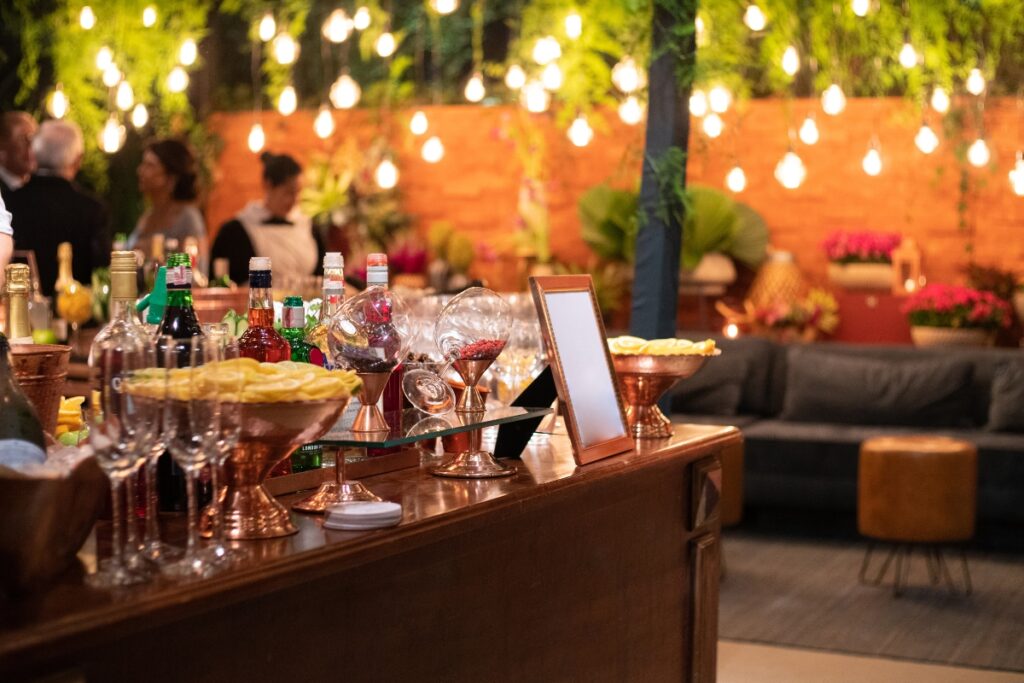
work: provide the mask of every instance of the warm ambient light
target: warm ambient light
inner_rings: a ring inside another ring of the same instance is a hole
[[[428,129],[429,123],[426,114],[421,110],[415,112],[410,121],[410,131],[415,135],[423,135]]]
[[[79,16],[79,22],[81,27],[85,30],[90,30],[96,25],[96,16],[91,6],[86,5],[81,10]]]
[[[509,68],[505,76],[505,83],[508,88],[513,90],[517,90],[523,87],[526,82],[526,74],[522,67],[517,64],[513,64]]]
[[[192,39],[188,37],[182,44],[179,50],[179,54],[178,58],[180,63],[185,66],[189,66],[195,63],[198,55],[198,48],[196,42]]]
[[[619,90],[625,94],[630,94],[641,88],[645,85],[645,78],[643,73],[635,61],[631,56],[624,56],[613,68],[611,74],[611,79],[613,83]]]
[[[464,89],[464,96],[469,102],[478,103],[484,99],[486,92],[482,74],[479,72],[474,72],[468,80]]]
[[[701,47],[706,46],[708,39],[704,20],[698,15],[695,19],[695,29],[697,46]]]
[[[744,191],[747,185],[747,179],[744,171],[741,166],[736,165],[727,173],[725,181],[727,188],[734,193],[739,193]]]
[[[636,96],[630,95],[618,106],[618,113],[621,120],[628,125],[636,125],[643,119],[644,113],[644,107],[640,102]]]
[[[785,49],[782,57],[781,64],[783,70],[788,76],[793,76],[799,71],[800,63],[799,54],[795,46],[791,45]]]
[[[778,163],[775,168],[774,175],[778,182],[786,189],[796,189],[800,187],[806,178],[806,169],[800,157],[790,149]]]
[[[549,36],[536,39],[532,53],[533,60],[541,65],[546,65],[562,56],[560,46],[555,37]]]
[[[930,101],[932,109],[939,113],[945,114],[950,109],[950,99],[946,90],[941,87],[936,87],[933,91]]]
[[[846,103],[846,98],[839,84],[833,83],[823,92],[822,99],[822,106],[825,113],[832,116],[838,115],[845,109]]]
[[[295,112],[297,108],[297,94],[295,88],[291,85],[287,85],[281,92],[279,96],[277,105],[279,113],[285,116],[289,116]]]
[[[364,30],[370,26],[371,20],[371,15],[368,8],[364,6],[360,6],[353,16],[353,25],[356,30]]]
[[[445,15],[451,14],[458,9],[459,4],[459,0],[430,0],[430,5],[432,9],[440,14]]]
[[[574,41],[582,35],[582,18],[577,12],[572,12],[565,17],[565,28],[566,36]]]
[[[62,84],[58,83],[49,99],[48,106],[49,113],[56,119],[61,119],[66,115],[69,108],[69,104],[68,99],[63,90]]]
[[[332,135],[335,129],[334,119],[330,109],[327,105],[321,105],[314,121],[314,131],[317,136],[322,139],[326,139]]]
[[[594,132],[586,119],[583,115],[579,115],[572,123],[568,129],[567,134],[572,144],[578,147],[585,147],[590,143],[594,136]]]
[[[719,85],[712,88],[708,94],[708,103],[711,111],[720,114],[725,113],[728,109],[731,103],[732,97],[730,91],[723,86]]]
[[[347,73],[342,73],[339,77],[332,85],[329,92],[329,97],[332,103],[336,108],[343,109],[349,109],[355,106],[358,102],[361,96],[361,89],[358,83]]]
[[[537,80],[531,80],[521,89],[520,96],[520,101],[527,110],[532,113],[541,113],[547,110],[550,104],[550,95],[541,82]]]
[[[1019,196],[1024,196],[1024,151],[1018,151],[1014,168],[1009,173],[1009,177],[1014,193]]]
[[[102,72],[106,70],[113,62],[113,52],[108,46],[102,46],[97,52],[95,60],[95,64],[98,70]]]
[[[991,158],[991,154],[988,146],[984,139],[979,137],[969,147],[967,153],[967,158],[970,164],[976,167],[982,167],[988,164]]]
[[[134,104],[134,93],[130,84],[126,81],[122,80],[117,87],[115,95],[115,105],[122,111],[128,111]]]
[[[115,115],[111,113],[100,134],[100,145],[102,150],[110,155],[120,150],[124,143],[126,135],[126,131],[124,126],[120,124]]]
[[[702,128],[705,134],[712,138],[716,138],[720,136],[724,129],[724,124],[721,118],[715,113],[710,113],[703,119]]]
[[[383,32],[377,39],[375,43],[375,48],[379,56],[383,58],[390,57],[396,51],[396,41],[394,35],[390,32]]]
[[[930,154],[936,150],[939,145],[939,139],[933,129],[926,124],[922,124],[915,137],[915,144],[919,150],[925,154]]]
[[[724,336],[730,339],[735,339],[739,337],[740,331],[739,326],[734,323],[729,323],[724,326],[723,331]]]
[[[142,20],[143,26],[147,28],[154,26],[157,20],[157,11],[155,6],[149,5],[143,9]]]
[[[979,68],[974,68],[970,72],[965,84],[966,89],[973,95],[978,96],[982,94],[985,90],[986,86],[985,78]]]
[[[137,129],[141,129],[145,127],[149,120],[149,115],[146,106],[142,103],[137,103],[131,113],[131,124]]]
[[[268,42],[272,40],[277,30],[276,22],[273,16],[269,11],[262,16],[258,26],[258,35],[261,41]]]
[[[911,43],[905,42],[900,50],[898,58],[900,64],[905,68],[910,69],[917,65],[918,61],[918,55]]]
[[[689,101],[689,109],[691,114],[697,117],[704,117],[708,112],[708,103],[707,96],[703,90],[695,90],[691,95]]]
[[[541,75],[541,81],[546,90],[555,91],[562,87],[563,80],[563,74],[557,62],[552,62],[545,67]]]
[[[108,87],[114,87],[120,82],[123,77],[122,73],[115,64],[111,63],[103,70],[102,79],[103,83]]]
[[[175,93],[179,93],[183,92],[187,89],[189,82],[189,77],[185,69],[180,66],[175,66],[168,75],[167,82],[168,91]]]
[[[443,159],[445,152],[444,145],[438,136],[432,136],[425,141],[421,150],[421,155],[424,161],[431,163],[438,163]]]
[[[863,158],[862,163],[862,167],[865,173],[870,176],[878,176],[882,170],[882,159],[879,151],[876,145],[872,144]]]
[[[800,140],[807,145],[814,145],[820,140],[820,133],[813,115],[808,115],[803,122],[798,133]]]
[[[747,8],[744,14],[744,23],[753,31],[758,32],[764,30],[767,21],[763,10],[755,4],[751,4]]]
[[[870,9],[870,4],[871,0],[851,0],[851,8],[854,14],[859,17],[863,17],[867,15]]]
[[[257,153],[262,150],[266,142],[264,130],[260,123],[255,123],[251,128],[247,140],[248,149],[253,153]]]
[[[352,31],[353,27],[353,23],[343,9],[334,9],[325,21],[322,28],[322,35],[329,41],[336,44],[344,42],[348,38]]]
[[[290,34],[286,33],[279,33],[273,40],[272,47],[275,60],[282,65],[288,65],[292,64],[297,60],[300,48],[298,44]]]
[[[383,189],[392,189],[397,185],[398,177],[398,169],[390,159],[386,158],[380,162],[375,171],[374,175],[376,184]]]

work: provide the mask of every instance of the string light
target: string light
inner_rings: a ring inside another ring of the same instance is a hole
[[[541,82],[537,80],[532,80],[524,85],[520,92],[520,100],[522,105],[531,113],[541,113],[547,110],[550,104],[550,95]]]
[[[277,106],[279,113],[285,116],[289,116],[295,112],[297,108],[297,94],[295,88],[289,84],[283,88],[278,98]]]
[[[317,136],[322,139],[326,139],[332,135],[335,129],[335,125],[332,113],[328,105],[322,104],[314,121],[314,131]]]
[[[108,46],[102,46],[97,52],[95,60],[95,64],[98,70],[102,72],[106,70],[113,62],[113,52]]]
[[[574,41],[582,35],[582,18],[577,12],[572,12],[565,17],[565,28],[566,36]]]
[[[82,29],[86,30],[90,30],[96,25],[96,16],[91,6],[87,5],[81,9],[79,16],[79,22]]]
[[[264,130],[261,124],[257,122],[253,124],[248,135],[247,142],[249,150],[253,153],[258,153],[263,149],[266,141]]]
[[[191,38],[187,38],[182,44],[179,50],[179,54],[178,58],[180,63],[185,66],[189,66],[195,63],[198,53],[197,43]]]
[[[289,65],[294,63],[298,57],[300,48],[298,44],[290,34],[281,32],[273,40],[272,47],[275,59],[280,65]]]
[[[145,127],[149,120],[149,115],[146,106],[142,103],[137,103],[133,109],[131,115],[131,124],[137,129],[141,129]]]
[[[558,90],[562,86],[563,80],[563,74],[557,62],[552,62],[545,67],[541,75],[541,81],[543,85],[547,90],[554,91]]]
[[[702,90],[699,89],[692,92],[689,101],[689,109],[691,114],[697,117],[704,117],[708,112],[708,101],[706,93]]]
[[[48,103],[48,111],[55,119],[61,119],[66,115],[69,108],[69,103],[66,95],[63,90],[62,84],[58,83],[50,97]]]
[[[458,0],[430,0],[430,5],[433,10],[442,15],[447,15],[452,13],[458,9],[459,4]]]
[[[111,63],[104,70],[102,76],[102,82],[108,87],[114,87],[120,82],[123,77],[122,73],[115,64]]]
[[[390,57],[396,51],[396,41],[394,35],[390,32],[386,31],[379,36],[376,41],[375,46],[377,52],[380,57],[385,58]]]
[[[774,175],[776,179],[784,188],[792,190],[800,187],[806,178],[806,168],[801,159],[791,148],[777,164],[774,171]]]
[[[872,142],[868,150],[862,160],[862,168],[866,174],[873,177],[879,175],[882,170],[882,161],[880,153],[876,143]]]
[[[845,109],[846,103],[846,98],[839,84],[833,83],[823,92],[822,99],[822,106],[825,113],[832,116],[838,115]]]
[[[474,72],[468,80],[464,89],[464,96],[470,102],[476,103],[482,101],[486,93],[483,78],[480,72]]]
[[[439,162],[443,159],[445,151],[443,144],[438,136],[430,136],[424,143],[421,149],[421,155],[424,161],[434,164]]]
[[[532,55],[534,61],[541,65],[545,65],[556,60],[561,57],[561,49],[559,44],[555,38],[551,36],[546,36],[536,40],[533,48]]]
[[[185,69],[180,66],[175,66],[168,75],[167,80],[167,87],[170,92],[175,93],[179,93],[183,92],[187,89],[189,82],[189,77]]]
[[[915,67],[918,62],[918,54],[910,42],[905,42],[900,50],[898,58],[900,65],[908,69]]]
[[[611,74],[611,79],[613,83],[619,90],[625,94],[630,94],[645,86],[645,79],[644,75],[632,57],[627,55],[622,58],[613,68]]]
[[[984,76],[979,68],[973,68],[970,72],[965,84],[967,91],[973,95],[978,96],[982,94],[986,88],[986,84]]]
[[[384,158],[378,165],[374,173],[375,181],[380,188],[385,189],[392,189],[397,185],[398,177],[398,169],[390,158]]]
[[[115,115],[111,113],[100,134],[100,146],[103,151],[109,154],[113,154],[120,150],[124,143],[126,135],[125,127],[120,123]]]
[[[262,42],[268,42],[272,40],[277,32],[277,25],[272,13],[266,12],[261,18],[258,27],[258,36]]]
[[[524,86],[526,82],[526,74],[522,67],[517,64],[512,64],[509,68],[505,76],[505,83],[508,88],[516,91]]]
[[[805,144],[811,146],[816,144],[820,138],[820,134],[814,116],[809,114],[802,123],[798,133],[800,140]]]
[[[744,191],[747,185],[747,179],[744,171],[740,166],[736,165],[727,173],[725,181],[728,189],[734,193],[740,193]]]
[[[940,86],[934,89],[930,101],[932,109],[939,113],[945,114],[950,109],[950,99],[946,90]]]
[[[636,125],[642,120],[644,113],[644,107],[640,102],[636,96],[630,95],[618,106],[618,113],[621,120],[628,125]]]
[[[979,137],[969,147],[967,153],[967,158],[970,164],[979,168],[988,164],[991,158],[990,150],[987,144],[983,138]]]
[[[149,5],[144,8],[142,16],[142,22],[144,27],[149,28],[155,25],[157,18],[157,12],[156,7],[152,5]]]
[[[788,76],[793,76],[799,71],[800,65],[800,60],[798,52],[794,45],[789,45],[784,52],[782,57],[781,64],[783,70]]]
[[[695,25],[696,41],[698,46],[702,46],[706,45],[707,40],[705,24],[704,20],[698,15],[695,19]]]
[[[720,114],[726,112],[731,104],[732,96],[728,89],[723,86],[719,85],[712,88],[708,94],[708,101],[711,111]]]
[[[1024,196],[1024,151],[1017,151],[1016,160],[1014,168],[1009,173],[1009,177],[1014,193],[1019,196]]]
[[[915,136],[915,144],[920,151],[926,155],[934,152],[939,145],[939,139],[933,129],[925,123],[923,123]]]
[[[329,97],[332,103],[336,108],[343,109],[349,109],[355,106],[358,102],[361,96],[361,89],[359,85],[347,72],[343,72],[339,77],[332,85],[329,92]]]
[[[717,113],[709,113],[703,120],[702,127],[705,134],[711,138],[716,138],[720,136],[724,129],[724,123]]]
[[[765,28],[767,20],[763,11],[757,4],[750,4],[747,8],[744,14],[744,22],[752,31],[757,32],[761,31]]]
[[[115,105],[122,111],[127,111],[132,108],[134,101],[134,93],[132,87],[126,80],[122,80],[118,85],[115,95]]]
[[[364,6],[358,8],[353,17],[353,25],[356,30],[364,30],[370,26],[371,20],[371,15],[368,8]]]
[[[325,21],[322,28],[322,35],[329,41],[336,44],[344,42],[350,35],[353,27],[353,23],[342,8],[333,10]]]
[[[414,114],[410,121],[410,131],[415,135],[423,135],[428,130],[429,124],[427,116],[422,110],[418,110]]]
[[[865,17],[868,13],[870,9],[870,0],[851,0],[851,8],[854,14],[859,17]]]
[[[593,138],[594,132],[585,117],[581,113],[571,124],[567,132],[568,137],[572,144],[581,148],[587,146]]]

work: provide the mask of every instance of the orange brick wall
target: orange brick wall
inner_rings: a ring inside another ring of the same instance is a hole
[[[915,238],[924,250],[925,272],[931,281],[957,281],[967,260],[957,212],[959,172],[950,141],[943,140],[939,150],[928,158],[917,150],[912,141],[920,120],[906,101],[897,99],[851,99],[842,116],[824,117],[815,101],[758,100],[745,103],[725,116],[726,132],[714,141],[699,133],[699,120],[692,135],[688,181],[723,187],[726,172],[736,159],[747,172],[748,189],[738,197],[763,213],[777,247],[795,252],[802,268],[814,280],[824,280],[825,266],[819,246],[826,233],[835,228],[897,231]],[[419,159],[420,138],[413,138],[406,126],[410,112],[396,112],[391,143],[397,150],[404,207],[423,231],[433,220],[445,218],[478,240],[489,241],[515,230],[517,195],[522,166],[504,133],[520,114],[514,107],[443,106],[426,108],[432,133],[440,136],[446,147],[445,159],[433,166]],[[644,128],[624,126],[612,112],[587,148],[576,149],[546,116],[534,117],[544,132],[547,148],[548,195],[553,253],[562,260],[584,262],[590,253],[580,239],[575,201],[589,186],[612,178],[618,184],[636,182]],[[977,261],[1017,270],[1024,254],[1024,198],[1013,195],[1007,177],[1017,148],[1024,145],[1024,116],[1012,100],[989,101],[985,118],[987,138],[994,156],[992,169],[971,169],[978,186],[968,199],[967,217],[974,231]],[[249,114],[215,114],[207,123],[225,142],[207,205],[208,223],[215,228],[230,217],[246,200],[259,195],[259,164],[245,146],[251,118]],[[377,130],[375,111],[336,112],[337,133],[331,141],[320,141],[311,130],[314,112],[301,111],[288,118],[264,114],[268,150],[290,152],[302,162],[318,151],[329,151],[341,136],[353,136],[366,145]],[[783,189],[773,178],[774,165],[787,149],[788,116],[797,127],[808,110],[816,109],[821,139],[815,147],[794,143],[809,172],[803,187],[793,191]],[[860,163],[873,133],[879,138],[884,164],[882,175],[872,178],[863,173]]]

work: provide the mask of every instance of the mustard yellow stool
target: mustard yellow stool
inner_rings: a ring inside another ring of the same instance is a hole
[[[977,475],[977,450],[971,443],[946,437],[914,435],[870,438],[862,443],[859,456],[858,497],[858,531],[870,540],[859,574],[861,583],[880,585],[895,558],[893,592],[898,597],[906,584],[912,549],[923,549],[931,583],[936,586],[942,580],[953,592],[957,589],[941,551],[944,544],[960,544],[963,593],[969,595],[972,590],[964,543],[974,537],[976,518]],[[891,550],[874,579],[866,579],[875,542],[891,544]]]

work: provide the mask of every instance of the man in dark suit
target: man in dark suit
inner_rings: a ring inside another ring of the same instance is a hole
[[[0,193],[5,201],[9,201],[11,192],[18,189],[26,183],[35,168],[35,162],[31,145],[38,128],[35,121],[27,112],[13,111],[0,114]]]
[[[43,123],[33,141],[38,170],[23,187],[12,193],[8,206],[13,218],[15,249],[35,251],[43,295],[52,296],[57,274],[57,246],[63,242],[70,242],[73,250],[72,277],[84,284],[90,283],[92,269],[109,263],[109,239],[107,235],[108,214],[105,208],[97,199],[80,188],[73,180],[79,169],[83,153],[82,133],[75,124],[63,121],[48,121]]]

